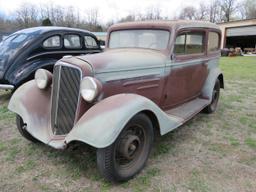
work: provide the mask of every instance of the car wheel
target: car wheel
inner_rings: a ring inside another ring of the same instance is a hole
[[[26,131],[26,126],[28,126],[24,123],[22,118],[18,115],[16,115],[16,123],[18,130],[23,137],[30,141],[36,143],[40,141],[38,140],[32,136],[29,132]]]
[[[106,148],[102,148],[97,150],[97,162],[98,168],[101,174],[108,180],[114,182],[126,181],[132,178],[143,169],[149,156],[152,146],[154,135],[153,126],[151,120],[144,114],[140,113],[133,117],[126,125],[114,143]]]
[[[212,96],[212,100],[210,104],[211,105],[209,105],[205,108],[204,108],[203,112],[210,114],[211,113],[215,112],[217,108],[219,98],[220,92],[220,83],[219,79],[217,79],[213,90]]]

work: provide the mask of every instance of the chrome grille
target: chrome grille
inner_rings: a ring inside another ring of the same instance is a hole
[[[51,113],[51,122],[53,133],[56,135],[64,135],[70,132],[70,131],[74,125],[74,121],[75,121],[79,98],[79,90],[81,78],[81,74],[80,70],[74,67],[67,66],[63,65],[58,65],[54,67],[53,78],[52,104]]]

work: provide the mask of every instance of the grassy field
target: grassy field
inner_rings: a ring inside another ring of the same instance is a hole
[[[118,191],[159,191],[182,192],[252,192],[256,190],[256,57],[237,57],[235,58],[221,58],[221,67],[225,76],[225,90],[221,92],[221,96],[218,111],[211,115],[199,114],[185,125],[161,138],[157,138],[151,156],[145,169],[134,179],[125,183],[114,185],[103,180],[97,171],[95,159],[95,151],[82,146],[76,150],[58,151],[44,145],[31,143],[22,138],[16,129],[14,115],[7,110],[7,105],[9,97],[9,93],[1,92],[0,99],[0,191],[24,191],[28,192],[43,191],[55,192],[60,191]]]

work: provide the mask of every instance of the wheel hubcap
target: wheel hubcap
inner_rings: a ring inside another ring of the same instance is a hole
[[[138,136],[134,135],[128,135],[127,137],[122,140],[119,146],[119,153],[124,157],[129,160],[133,159],[134,156],[136,152],[140,145],[140,140]]]
[[[131,127],[125,132],[122,138],[118,144],[116,150],[116,163],[120,166],[128,166],[138,159],[143,149],[145,138],[144,131],[139,127]]]

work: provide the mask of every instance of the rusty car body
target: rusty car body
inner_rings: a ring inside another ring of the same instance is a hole
[[[35,79],[21,86],[13,95],[9,104],[9,109],[17,114],[17,125],[22,135],[33,142],[38,140],[57,149],[64,149],[76,140],[97,148],[97,162],[99,170],[106,179],[113,181],[121,181],[130,179],[144,167],[149,154],[154,136],[154,130],[163,135],[182,125],[202,110],[208,113],[212,113],[216,110],[220,89],[224,87],[223,75],[218,66],[220,54],[220,31],[217,25],[208,22],[190,21],[181,21],[150,21],[125,23],[113,25],[109,30],[105,50],[101,53],[90,55],[63,58],[55,64],[53,74],[42,70],[37,72]]]
[[[89,54],[101,52],[101,49],[98,41],[95,35],[88,31],[80,29],[63,27],[48,26],[46,27],[34,27],[18,31],[10,35],[0,43],[0,89],[14,89],[26,82],[33,79],[36,70],[40,68],[46,69],[52,72],[54,64],[65,55],[76,55]],[[89,38],[94,41],[94,46],[88,46],[85,41]]]

